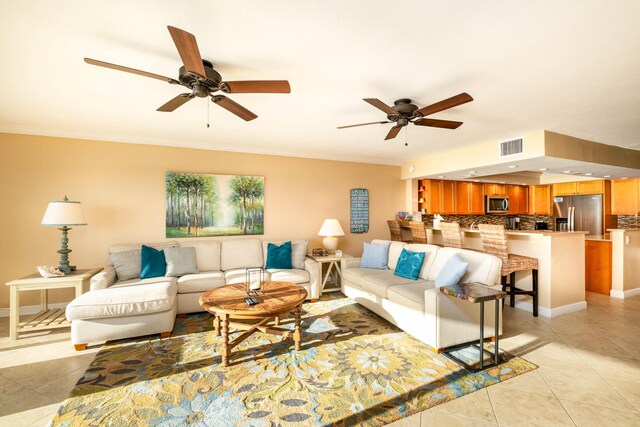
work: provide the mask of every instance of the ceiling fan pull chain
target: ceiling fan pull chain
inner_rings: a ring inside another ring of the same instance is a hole
[[[408,146],[408,141],[407,143],[408,137],[408,126],[405,126],[405,144],[403,145]]]
[[[210,102],[207,102],[207,128],[210,128]]]

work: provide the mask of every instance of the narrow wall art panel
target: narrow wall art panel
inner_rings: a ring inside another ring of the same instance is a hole
[[[350,224],[351,233],[361,234],[368,232],[369,226],[369,193],[367,189],[351,189],[350,194],[350,209],[351,213]]]
[[[264,176],[224,175],[166,172],[166,237],[172,238],[239,235],[264,235]]]

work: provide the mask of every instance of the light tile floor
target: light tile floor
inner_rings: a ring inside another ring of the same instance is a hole
[[[534,318],[528,312],[505,307],[503,337],[500,347],[539,365],[539,369],[404,419],[392,424],[396,427],[437,425],[456,426],[557,426],[625,426],[640,426],[640,297],[621,300],[587,292],[588,309],[552,319]],[[69,329],[30,335],[12,343],[8,338],[8,318],[0,318],[0,426],[44,426],[98,351],[99,345],[82,352],[75,352],[69,341]]]

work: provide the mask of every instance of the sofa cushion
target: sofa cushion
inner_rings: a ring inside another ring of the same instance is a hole
[[[297,284],[306,283],[310,282],[310,275],[308,271],[301,269],[269,269],[267,271],[271,281],[280,281]]]
[[[361,268],[383,269],[387,269],[388,261],[389,243],[381,243],[371,244],[365,242],[363,245],[363,252],[360,263]]]
[[[378,275],[383,274],[388,270],[370,269],[369,268],[357,268],[348,268],[342,271],[342,275],[343,279],[351,283],[361,287],[366,283],[368,277],[374,275]]]
[[[426,252],[413,252],[403,248],[396,267],[394,271],[394,275],[406,278],[413,280],[417,280],[419,276],[420,270],[424,262]]]
[[[136,249],[124,251],[109,253],[110,263],[115,269],[119,280],[127,280],[140,277],[141,268],[141,249]]]
[[[291,242],[288,241],[280,245],[277,245],[269,242],[267,246],[266,265],[265,269],[292,269],[292,250]]]
[[[389,269],[393,270],[396,268],[398,259],[402,250],[406,245],[404,242],[391,241],[378,239],[373,239],[371,243],[374,244],[385,243],[389,243],[388,260],[387,264]]]
[[[166,276],[177,277],[188,274],[193,274],[198,273],[196,261],[196,252],[194,247],[173,247],[164,249],[166,261]]]
[[[166,271],[166,263],[164,251],[153,248],[142,244],[141,255],[141,265],[140,278],[142,279],[165,276]]]
[[[437,253],[432,267],[429,271],[427,281],[435,281],[441,270],[449,259],[454,253],[458,253],[461,259],[469,264],[467,271],[460,281],[461,283],[472,282],[480,283],[491,286],[499,282],[500,278],[500,271],[501,263],[500,259],[492,255],[477,251],[446,247],[440,249]]]
[[[137,249],[141,249],[142,243],[134,243],[132,244],[117,244],[109,246],[109,253],[128,251]],[[174,247],[178,246],[176,241],[164,241],[166,242],[145,243],[146,246],[152,247],[156,249],[164,249],[170,247]]]
[[[119,281],[110,286],[110,288],[125,287],[131,286],[144,285],[158,283],[163,283],[168,282],[175,283],[177,279],[172,277],[160,276],[162,277],[157,277],[145,279],[136,278],[123,281]]]
[[[388,289],[387,294],[389,300],[403,306],[415,309],[420,311],[424,311],[425,299],[425,290],[434,288],[434,283],[425,281],[420,279],[416,282],[409,284],[394,286]]]
[[[175,280],[170,279],[163,282],[132,286],[114,287],[87,292],[74,299],[66,308],[66,316],[68,320],[107,318],[133,316],[167,311],[172,309],[175,303],[176,295],[176,285]]]
[[[235,269],[224,271],[224,275],[226,284],[234,284],[246,282],[246,268],[238,268],[240,269]]]
[[[187,274],[177,279],[177,291],[179,294],[199,292],[203,292],[222,286],[226,284],[224,273],[220,271],[212,271],[210,272],[200,272],[197,274]]]
[[[467,271],[468,263],[464,262],[457,253],[454,253],[443,266],[436,279],[435,283],[435,287],[439,287],[457,285],[466,272]]]
[[[297,269],[305,269],[305,262],[307,251],[308,245],[308,241],[304,240],[298,240],[296,241],[291,241],[291,258],[292,268]],[[268,250],[268,244],[273,243],[271,244],[280,245],[286,242],[284,241],[262,241],[263,248],[264,260],[263,264],[263,268],[266,268],[266,261]]]
[[[252,268],[263,267],[263,253],[261,241],[256,239],[239,239],[226,240],[221,242],[221,269],[224,271],[245,268]]]
[[[410,279],[394,275],[392,270],[381,270],[381,274],[368,275],[363,277],[361,287],[370,292],[382,298],[387,298],[387,292],[390,287],[405,284],[415,283],[415,281]]]
[[[196,257],[197,269],[200,271],[221,271],[221,243],[217,240],[197,240],[195,241],[180,242],[180,247],[194,247],[196,252]]]

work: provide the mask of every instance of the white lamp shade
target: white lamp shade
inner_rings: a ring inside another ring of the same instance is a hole
[[[318,233],[318,235],[323,236],[344,236],[345,234],[338,220],[336,219],[325,219],[324,223]]]
[[[86,225],[86,221],[82,209],[80,202],[74,201],[64,200],[62,201],[53,201],[49,202],[47,209],[42,220],[41,225],[50,226],[73,226]]]

